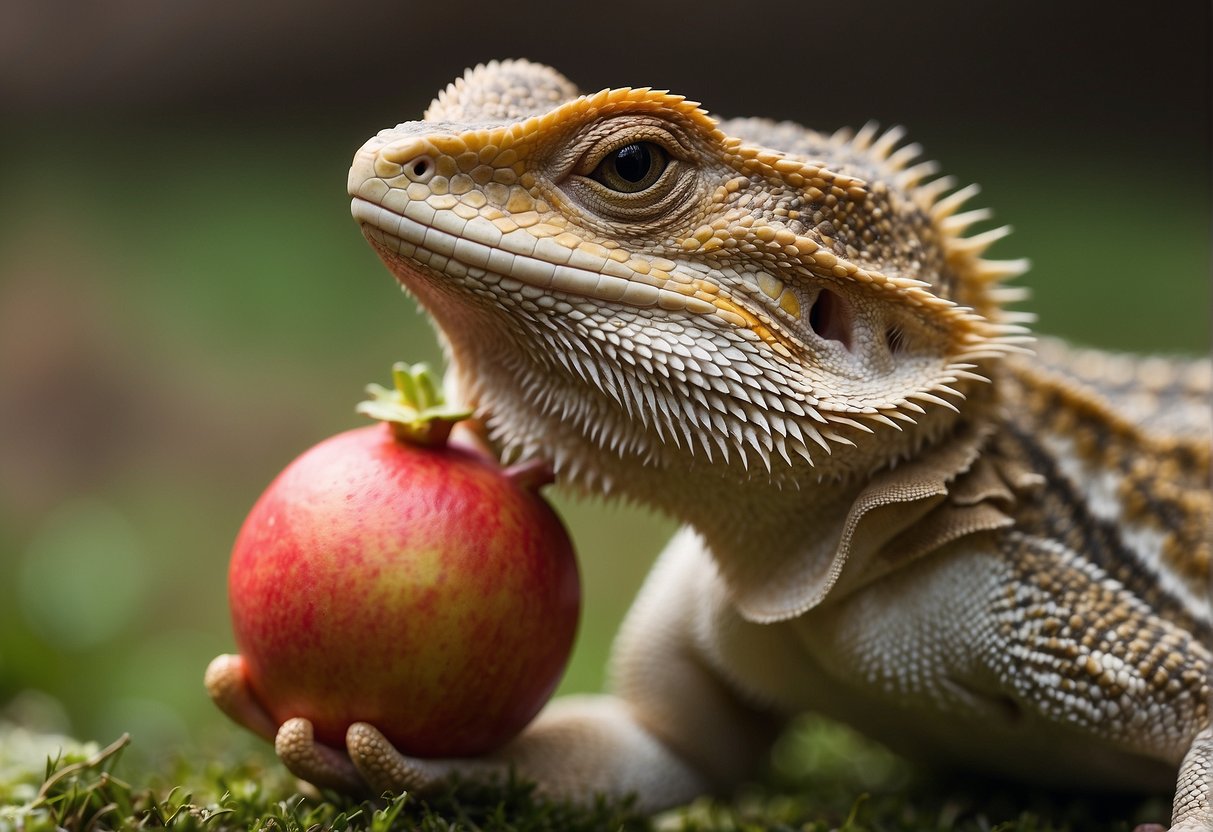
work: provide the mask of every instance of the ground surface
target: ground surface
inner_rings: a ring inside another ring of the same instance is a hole
[[[460,830],[559,832],[631,830],[659,832],[757,832],[767,830],[806,832],[920,832],[1070,832],[1130,830],[1136,822],[1164,820],[1168,809],[1164,798],[1061,798],[1009,791],[1005,787],[917,777],[907,764],[839,726],[809,719],[793,728],[780,742],[765,780],[726,800],[705,800],[654,818],[640,817],[625,804],[602,803],[591,808],[575,808],[536,799],[527,783],[509,782],[489,787],[464,784],[452,794],[424,801],[407,796],[359,802],[328,794],[300,794],[297,783],[266,755],[178,762],[169,772],[126,771],[129,740],[122,738],[103,748],[0,725],[0,832],[51,832],[55,830],[130,830],[165,827],[177,830],[255,830],[292,832],[421,830],[425,832]]]

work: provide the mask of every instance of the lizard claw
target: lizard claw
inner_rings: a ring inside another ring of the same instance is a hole
[[[238,655],[222,654],[211,661],[205,672],[204,682],[208,695],[220,710],[236,723],[262,738],[273,741],[277,730],[274,720],[255,698],[248,684],[242,657]]]
[[[439,765],[403,756],[377,729],[366,723],[354,723],[347,731],[346,743],[349,756],[363,779],[379,792],[432,792],[442,775]]]
[[[340,751],[315,741],[313,727],[310,721],[304,718],[296,717],[286,721],[278,730],[274,741],[276,754],[289,771],[297,777],[321,788],[330,788],[349,794],[366,793],[366,783],[348,757]]]

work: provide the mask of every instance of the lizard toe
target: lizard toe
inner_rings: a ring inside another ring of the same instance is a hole
[[[341,751],[315,742],[312,722],[303,718],[288,719],[278,730],[275,739],[275,752],[289,771],[297,777],[321,788],[331,788],[348,794],[357,794],[366,792],[366,785],[360,776],[358,770]]]
[[[363,778],[378,792],[428,791],[432,789],[436,778],[424,762],[411,759],[401,754],[382,733],[367,723],[354,723],[347,731],[346,743],[350,758]]]
[[[256,699],[248,683],[242,656],[231,654],[221,654],[211,661],[204,674],[204,685],[211,699],[222,712],[235,722],[258,736],[273,741],[276,733],[276,725],[273,719]]]

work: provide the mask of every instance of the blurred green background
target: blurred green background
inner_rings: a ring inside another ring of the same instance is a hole
[[[485,4],[454,0],[439,4],[286,2],[235,5],[141,0],[63,10],[54,4],[10,0],[0,12],[0,519],[0,717],[103,741],[130,730],[143,752],[243,742],[206,700],[199,680],[209,658],[232,647],[225,597],[227,553],[246,510],[277,471],[310,443],[361,422],[351,410],[367,380],[385,381],[392,360],[439,359],[432,332],[364,243],[348,213],[344,175],[353,151],[376,129],[419,116],[432,95],[469,65],[496,57],[525,57],[552,62],[586,90],[625,85],[667,86],[722,114],[784,117],[827,130],[868,120],[903,124],[959,181],[983,184],[980,200],[1017,229],[994,253],[1029,257],[1039,329],[1091,344],[1147,351],[1206,352],[1210,329],[1208,7],[1198,3],[1120,12],[1098,3],[934,4],[744,3]],[[582,558],[587,600],[581,635],[563,690],[599,689],[610,638],[671,524],[637,510],[573,502],[556,493]]]

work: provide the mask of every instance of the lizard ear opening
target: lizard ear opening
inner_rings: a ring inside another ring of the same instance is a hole
[[[828,289],[823,288],[816,297],[808,313],[808,322],[813,331],[822,339],[838,341],[848,351],[852,349],[853,332],[853,314],[849,303],[840,295]]]
[[[906,337],[904,331],[896,325],[892,325],[887,328],[885,334],[886,344],[891,355],[897,355],[903,352],[907,347]]]

